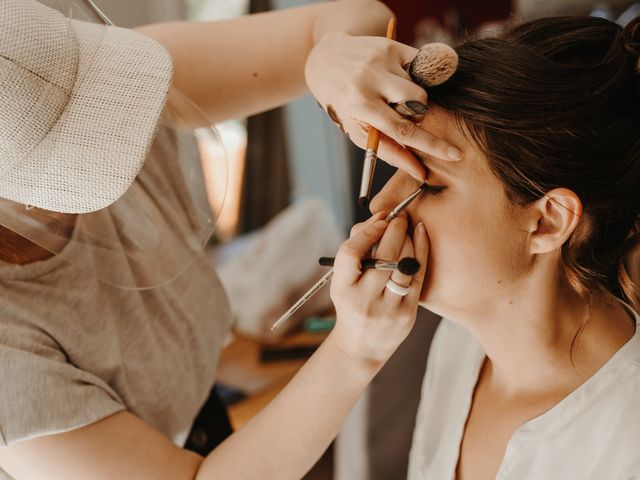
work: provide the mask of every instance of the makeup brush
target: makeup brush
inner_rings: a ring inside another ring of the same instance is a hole
[[[300,308],[332,278],[334,272],[333,267],[319,280],[272,325],[270,331],[274,331],[286,321]],[[423,192],[431,188],[427,183],[422,183],[419,188],[399,203],[387,216],[385,220],[389,222],[396,218],[398,216]]]
[[[361,266],[362,270],[374,269],[379,270],[396,270],[405,275],[412,276],[419,272],[420,264],[414,257],[405,257],[398,261],[390,261],[378,259],[365,259],[361,260]],[[334,267],[335,257],[319,257],[319,264],[322,266],[327,266]]]
[[[419,49],[418,53],[410,65],[409,69],[409,73],[413,80],[418,82],[422,87],[433,87],[442,84],[454,74],[458,65],[458,55],[450,46],[442,43],[428,43]]]
[[[359,197],[359,203],[362,208],[367,208],[374,175],[377,158],[377,154],[380,138],[380,134],[378,130],[371,126],[368,133],[363,170],[361,181]],[[396,17],[393,15],[388,24],[386,36],[387,39],[395,39],[396,29]]]
[[[425,88],[436,86],[445,82],[455,73],[458,65],[458,55],[451,47],[445,44],[436,42],[424,45],[411,63],[408,70],[412,79]],[[359,196],[359,203],[362,208],[367,208],[369,201],[370,193],[376,165],[380,134],[377,129],[371,127],[369,132]],[[401,103],[393,103],[389,105],[402,115],[409,118],[419,114],[427,113],[423,105],[413,100]],[[392,18],[388,25],[387,38],[393,39],[395,35],[395,18]]]

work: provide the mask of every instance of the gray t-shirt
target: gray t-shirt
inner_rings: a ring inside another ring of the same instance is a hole
[[[26,265],[0,265],[0,448],[35,437],[72,430],[93,423],[125,408],[179,444],[183,443],[196,415],[206,399],[213,384],[220,349],[231,324],[231,315],[227,299],[215,272],[204,254],[200,254],[183,274],[168,284],[151,290],[127,290],[110,286],[98,280],[91,270],[71,265],[58,256]],[[187,193],[176,180],[179,176],[176,139],[167,132],[160,131],[152,148],[153,158],[165,160],[147,161],[143,168],[153,170],[159,181],[147,186],[148,194],[166,210],[173,224],[163,226],[174,230],[187,227],[188,212],[181,211],[189,202]],[[9,477],[0,470],[0,479]]]

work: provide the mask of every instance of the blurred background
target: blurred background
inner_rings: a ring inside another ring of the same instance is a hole
[[[356,201],[364,152],[349,143],[310,96],[283,107],[246,119],[233,119],[217,125],[228,156],[228,176],[209,175],[212,190],[227,189],[226,197],[210,254],[228,291],[236,319],[236,329],[222,358],[218,386],[229,406],[234,427],[239,427],[274,396],[322,340],[334,321],[327,289],[301,310],[278,336],[268,334],[269,325],[324,272],[317,264],[318,256],[332,256],[352,224],[370,216],[359,208]],[[405,478],[413,424],[430,341],[439,319],[428,311],[420,311],[416,327],[358,404],[335,443],[306,479],[392,480]],[[398,18],[398,41],[417,46],[436,40],[454,45],[469,34],[490,35],[520,21],[553,14],[592,14],[625,23],[640,13],[639,5],[625,0],[596,1],[584,0],[427,0],[386,0]],[[252,13],[312,3],[304,0],[94,0],[117,25],[128,27],[154,22],[183,19],[220,20]],[[379,161],[374,184],[374,194],[394,172]]]

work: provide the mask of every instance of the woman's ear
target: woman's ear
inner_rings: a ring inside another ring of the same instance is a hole
[[[582,204],[579,198],[573,191],[563,188],[558,188],[550,191],[542,198],[535,203],[531,211],[532,215],[530,219],[531,223],[529,230],[530,234],[529,250],[532,254],[546,253],[560,248],[576,229],[582,215]]]

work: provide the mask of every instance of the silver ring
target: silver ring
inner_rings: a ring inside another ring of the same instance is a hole
[[[410,290],[408,287],[404,287],[396,283],[391,279],[389,279],[386,284],[386,288],[393,293],[399,296],[403,297],[407,295],[408,294]]]

